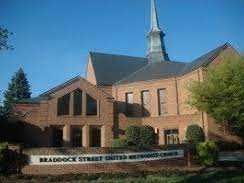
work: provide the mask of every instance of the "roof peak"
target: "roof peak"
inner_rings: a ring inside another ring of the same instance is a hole
[[[109,56],[107,55],[111,56],[126,57],[135,58],[148,59],[146,57],[136,56],[127,55],[119,54],[108,53],[100,52],[96,52],[90,51],[89,54],[90,55],[98,54],[103,55]]]

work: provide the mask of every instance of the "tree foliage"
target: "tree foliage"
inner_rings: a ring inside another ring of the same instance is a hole
[[[125,131],[126,141],[127,139],[128,145],[135,145],[135,146],[139,144],[140,142],[140,128],[139,126],[135,126],[131,125],[132,126],[128,126]]]
[[[11,80],[11,81],[8,86],[8,89],[5,91],[4,96],[5,98],[4,103],[4,107],[5,111],[7,111],[11,109],[12,104],[31,97],[30,86],[25,73],[24,72],[22,68],[20,68],[14,75]]]
[[[139,146],[144,148],[145,146],[145,148],[149,147],[153,145],[155,145],[155,135],[153,127],[149,126],[141,126],[140,129],[140,141]]]
[[[197,155],[199,160],[202,165],[207,166],[211,166],[215,164],[217,160],[218,156],[218,148],[215,142],[213,141],[208,141],[200,143],[197,146]]]
[[[10,45],[8,43],[9,36],[13,34],[6,29],[1,27],[0,28],[0,50],[5,50],[12,49],[14,48]]]
[[[136,146],[140,148],[147,148],[153,145],[155,145],[155,135],[154,130],[152,127],[148,126],[129,126],[126,128],[125,137],[126,135],[126,140],[129,146]]]
[[[206,112],[218,122],[221,123],[227,124],[233,132],[243,137],[244,127],[244,58],[237,57],[231,56],[223,56],[221,64],[214,65],[208,68],[206,75],[206,79],[201,82],[194,82],[190,85],[189,89],[191,93],[191,98],[189,104],[197,108],[198,110]]]
[[[112,147],[117,148],[126,148],[128,145],[126,139],[122,139],[118,138],[116,139],[114,139],[112,145]]]
[[[194,144],[197,144],[201,142],[204,142],[205,138],[205,136],[203,130],[200,126],[196,125],[192,125],[188,126],[186,133],[186,139],[190,142]]]

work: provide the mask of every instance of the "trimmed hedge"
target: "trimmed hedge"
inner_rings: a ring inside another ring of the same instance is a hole
[[[126,129],[125,134],[128,147],[129,146],[135,146],[141,148],[147,148],[153,145],[155,145],[156,138],[155,137],[154,129],[150,126],[128,126]]]
[[[153,145],[155,145],[155,136],[154,129],[150,126],[144,126],[140,127],[140,142],[139,146],[143,148],[145,148],[149,147]]]
[[[200,126],[193,124],[195,125],[192,125],[188,126],[186,133],[186,138],[190,143],[197,144],[201,142],[204,142],[205,140],[205,136],[203,130]]]

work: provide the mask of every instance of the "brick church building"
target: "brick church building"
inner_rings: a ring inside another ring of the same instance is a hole
[[[169,144],[176,144],[184,141],[187,127],[192,124],[197,124],[202,127],[207,138],[222,138],[235,139],[214,122],[206,113],[198,111],[187,104],[189,93],[186,87],[193,80],[200,81],[204,80],[206,69],[209,65],[219,63],[221,59],[220,55],[224,53],[240,55],[229,43],[220,46],[190,62],[178,62],[171,60],[167,53],[164,41],[165,34],[159,26],[156,8],[154,0],[152,0],[151,21],[151,29],[147,37],[148,41],[148,51],[146,57],[137,57],[90,52],[88,58],[85,78],[78,76],[34,98],[27,100],[15,105],[15,113],[20,121],[24,124],[21,133],[24,142],[30,146],[41,147],[59,147],[63,146],[72,147],[110,147],[114,138],[123,137],[126,126],[132,125],[148,125],[153,127],[158,137],[158,142],[160,145]]]

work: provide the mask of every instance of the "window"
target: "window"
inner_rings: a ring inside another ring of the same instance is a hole
[[[149,113],[150,109],[150,95],[149,91],[142,91],[141,94],[142,111],[142,116],[150,116],[150,111]]]
[[[78,89],[74,91],[73,100],[73,111],[75,116],[83,114],[82,113],[82,91],[79,89]]]
[[[89,95],[87,93],[86,97],[87,95],[87,115],[97,115],[97,101]]]
[[[58,98],[57,107],[57,114],[58,116],[65,115],[69,115],[69,110],[70,104],[69,106],[70,100],[70,94],[67,94],[62,97]]]
[[[132,115],[133,113],[133,93],[126,93],[126,114],[128,115]]]
[[[82,147],[82,128],[80,127],[72,127],[72,146],[75,147]]]
[[[164,131],[165,137],[165,144],[169,145],[172,144],[170,145],[175,144],[179,144],[179,134],[178,129],[174,129],[170,130],[166,130]]]
[[[166,90],[164,89],[158,89],[158,103],[159,115],[162,115],[167,113],[166,104]]]

